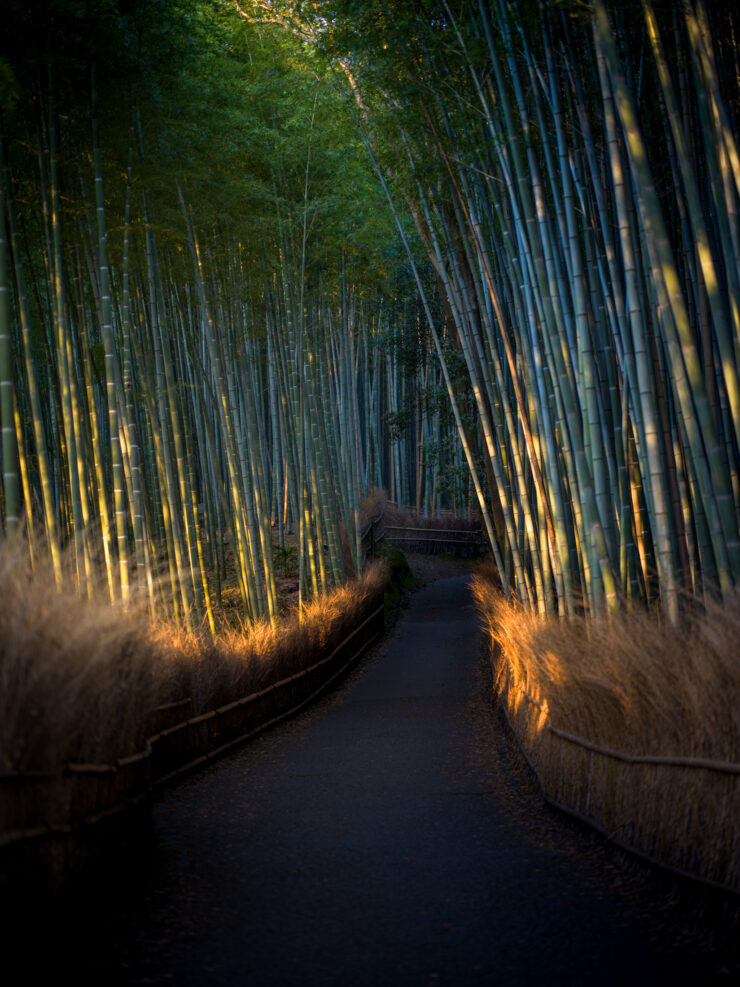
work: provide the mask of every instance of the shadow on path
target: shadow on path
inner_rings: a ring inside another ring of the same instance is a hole
[[[97,983],[201,985],[452,985],[705,984],[699,958],[656,945],[634,909],[588,874],[588,865],[526,825],[527,801],[519,797],[489,736],[481,738],[480,709],[486,701],[478,654],[478,626],[470,604],[466,574],[433,582],[419,591],[379,652],[345,687],[294,722],[271,732],[212,768],[181,783],[155,805],[153,869],[121,919],[119,936],[109,940],[100,932],[86,962],[96,966]],[[78,978],[83,969],[84,946],[68,963]],[[485,730],[500,730],[491,714]]]

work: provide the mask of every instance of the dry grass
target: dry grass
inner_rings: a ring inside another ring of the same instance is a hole
[[[31,571],[25,556],[4,545],[0,552],[0,769],[4,771],[50,770],[66,762],[102,762],[132,753],[144,745],[146,724],[141,713],[160,702],[163,692],[159,650],[144,626],[144,616],[135,610],[127,613],[100,603],[84,601],[72,593],[57,592],[49,571]]]
[[[740,891],[740,775],[688,766],[626,763],[589,750],[553,734],[551,726],[596,744],[630,754],[740,763],[740,660],[740,592],[725,604],[716,603],[679,629],[664,625],[657,615],[640,611],[621,614],[610,620],[542,620],[520,606],[507,603],[483,568],[474,581],[474,597],[498,652],[497,687],[516,733],[531,759],[549,797],[592,819],[618,840],[672,866]]]
[[[0,545],[0,788],[0,888],[15,895],[25,888],[61,887],[97,860],[98,829],[80,823],[98,817],[105,823],[99,840],[118,840],[129,822],[118,810],[142,802],[152,779],[176,769],[304,702],[324,684],[329,673],[321,666],[289,683],[250,704],[248,723],[239,705],[228,720],[198,715],[242,699],[323,660],[384,600],[385,566],[376,563],[357,580],[304,607],[300,620],[295,609],[275,629],[263,622],[237,632],[224,622],[224,632],[215,640],[165,624],[152,625],[145,608],[113,608],[102,594],[100,600],[84,601],[73,593],[58,593],[49,572],[31,571],[24,552]],[[165,727],[174,727],[175,742],[156,758],[166,731],[153,746],[147,741]]]
[[[357,580],[304,607],[301,620],[294,610],[274,630],[262,622],[241,631],[227,630],[215,640],[165,624],[151,625],[143,608],[126,611],[101,601],[88,602],[71,593],[58,593],[48,572],[31,572],[24,556],[4,546],[0,551],[0,749],[0,773],[52,770],[70,762],[109,763],[143,748],[150,731],[152,709],[157,706],[191,697],[190,713],[212,709],[260,689],[317,661],[325,650],[337,645],[372,607],[382,603],[386,571],[380,563],[372,566]]]
[[[300,616],[297,610],[290,611],[274,629],[264,620],[240,631],[228,630],[214,639],[164,625],[153,629],[153,636],[162,657],[162,676],[170,702],[186,696],[192,699],[192,712],[197,713],[212,709],[262,689],[309,666],[341,642],[373,608],[382,604],[386,579],[385,568],[380,562],[367,567],[359,578],[333,590],[326,596],[304,604]]]
[[[384,514],[387,508],[388,502],[387,492],[376,487],[372,487],[369,491],[360,501],[360,524],[363,531],[372,520],[376,520]]]

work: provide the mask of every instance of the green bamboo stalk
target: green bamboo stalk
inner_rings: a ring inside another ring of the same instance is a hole
[[[127,518],[119,428],[118,396],[116,390],[116,382],[119,375],[114,340],[110,281],[101,158],[100,151],[96,70],[93,64],[91,80],[92,102],[92,136],[95,179],[95,195],[99,259],[99,273],[101,320],[101,329],[105,353],[106,392],[108,415],[108,433],[111,451],[115,525],[121,599],[124,605],[128,603],[130,595],[127,537]]]
[[[3,488],[5,512],[4,519],[5,533],[11,538],[19,528],[21,508],[21,494],[18,470],[18,449],[14,417],[14,369],[11,339],[10,286],[6,224],[5,182],[0,175],[0,426],[2,438]],[[27,501],[27,511],[30,520],[30,503]]]

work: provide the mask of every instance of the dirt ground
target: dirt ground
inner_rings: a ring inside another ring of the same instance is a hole
[[[406,552],[405,554],[411,569],[421,587],[438,579],[460,575],[467,571],[474,571],[475,562],[469,559],[458,559],[448,556],[438,556]]]

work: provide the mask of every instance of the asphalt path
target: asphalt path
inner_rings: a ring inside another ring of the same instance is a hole
[[[152,865],[134,899],[116,919],[116,934],[90,933],[56,968],[81,980],[85,963],[96,965],[98,983],[201,985],[342,985],[411,985],[695,985],[713,981],[693,947],[677,948],[656,931],[644,904],[622,893],[623,874],[589,850],[589,841],[539,805],[520,777],[521,765],[489,704],[478,630],[464,574],[432,582],[416,593],[385,643],[344,687],[294,722],[271,731],[218,764],[183,781],[155,805]]]

